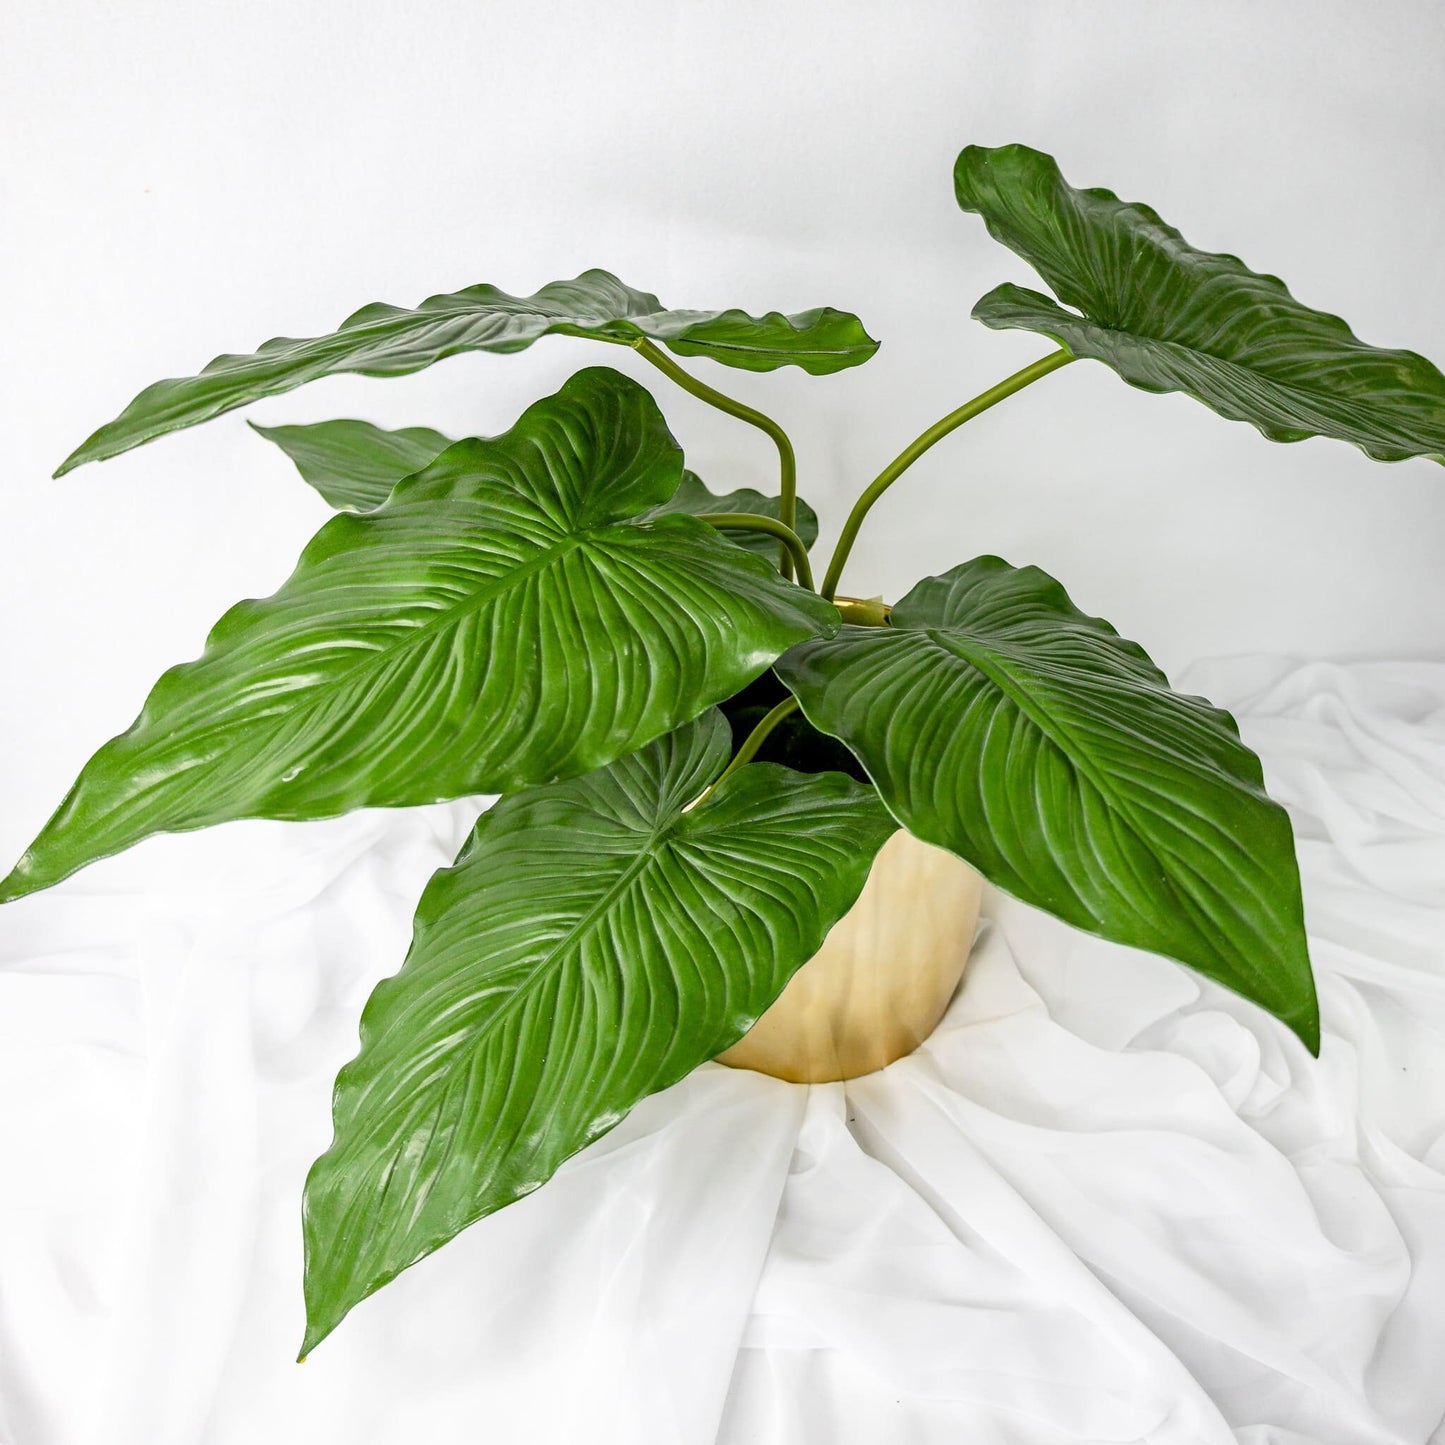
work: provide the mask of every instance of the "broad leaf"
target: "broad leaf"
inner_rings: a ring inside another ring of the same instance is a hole
[[[893,610],[890,628],[844,627],[834,640],[801,643],[775,665],[816,727],[846,742],[862,761],[891,811],[915,836],[960,854],[995,885],[1085,930],[1183,961],[1267,1008],[1290,1025],[1312,1051],[1319,1047],[1317,1006],[1303,927],[1300,889],[1289,818],[1265,793],[1259,760],[1242,744],[1232,717],[1196,697],[1175,694],[1141,648],[1075,608],[1059,584],[1042,572],[985,556],[917,585]]]
[[[1318,435],[1349,441],[1380,461],[1426,456],[1445,461],[1445,375],[1415,352],[1374,348],[1359,340],[1341,318],[1301,305],[1278,278],[1253,272],[1234,256],[1197,251],[1146,205],[1120,202],[1109,190],[1071,188],[1051,157],[1018,144],[994,150],[969,146],[958,157],[954,182],[960,207],[981,214],[991,234],[1030,262],[1071,312],[1044,295],[1013,285],[1003,285],[980,300],[973,314],[990,327],[1036,330],[1060,342],[1076,355],[1102,360],[1136,387],[1155,392],[1180,391],[1195,397],[1226,417],[1251,423],[1273,441],[1295,441]]]
[[[413,945],[401,972],[379,985],[363,1013],[361,1053],[337,1078],[334,1141],[308,1177],[304,1214],[308,1324],[303,1354],[329,1333],[353,1305],[471,1223],[541,1186],[565,1159],[618,1123],[640,1099],[672,1084],[740,1038],[858,896],[876,851],[896,827],[872,790],[835,773],[808,777],[771,764],[748,764],[729,777],[705,804],[683,811],[728,761],[729,727],[715,710],[629,757],[585,777],[504,799],[482,817],[456,865],[435,875],[420,902]]]
[[[801,637],[837,629],[837,611],[688,515],[629,521],[671,495],[681,475],[682,457],[647,391],[617,373],[601,368],[581,372],[499,439],[460,441],[367,516],[337,515],[311,541],[291,578],[270,598],[238,604],[218,622],[201,657],[162,676],[133,727],[97,752],[54,817],[0,889],[0,902],[45,886],[148,835],[247,817],[313,819],[364,806],[416,804],[481,792],[498,792],[587,771],[631,751],[735,692]]]
[[[685,470],[680,486],[669,501],[648,512],[649,518],[679,512],[701,517],[731,513],[749,513],[780,520],[780,498],[746,488],[722,495],[713,494],[694,473]],[[779,554],[779,544],[775,537],[759,532],[731,531],[726,534],[729,540],[775,563]],[[801,498],[797,498],[794,529],[806,548],[812,549],[818,534],[818,518],[811,506]]]
[[[628,344],[647,337],[684,356],[699,356],[757,372],[792,363],[813,374],[828,374],[867,361],[878,348],[855,316],[824,307],[789,316],[773,312],[757,318],[737,309],[722,311],[666,310],[656,296],[630,288],[604,270],[588,270],[573,280],[550,283],[530,297],[515,297],[486,284],[430,298],[413,310],[375,303],[350,316],[333,334],[307,339],[275,338],[250,355],[222,355],[194,377],[161,381],[143,390],[117,419],[98,430],[59,467],[57,476],[83,463],[113,456],[163,433],[191,425],[324,376],[350,372],[391,377],[416,371],[462,351],[517,352],[547,334],[563,334]]]
[[[368,512],[381,505],[401,479],[423,469],[453,442],[440,433],[423,427],[389,431],[359,420],[336,420],[314,424],[268,427],[250,423],[254,430],[283,449],[303,476],[337,510]],[[684,469],[679,487],[668,501],[647,511],[646,519],[676,513],[703,516],[730,513],[752,513],[780,519],[780,498],[743,488],[722,496],[712,493],[693,472]],[[777,539],[762,533],[732,532],[727,539],[772,561],[779,555]],[[819,533],[816,513],[803,499],[797,498],[795,529],[806,547],[812,547]]]
[[[250,423],[255,431],[285,452],[303,477],[336,510],[369,513],[385,502],[398,481],[428,466],[453,441],[430,428],[419,427],[388,431],[361,420],[335,420],[316,424],[266,427]]]

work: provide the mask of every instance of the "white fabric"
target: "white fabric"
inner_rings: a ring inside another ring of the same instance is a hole
[[[963,990],[926,1049],[877,1076],[808,1090],[711,1065],[643,1107],[534,1196],[473,1228],[359,1308],[303,1367],[290,1362],[301,1333],[299,1195],[308,1163],[328,1142],[331,1075],[353,1052],[362,1000],[404,954],[415,895],[465,835],[475,804],[292,825],[251,823],[150,843],[0,913],[0,1439],[8,1445],[225,1445],[496,1441],[662,1445],[931,1445],[936,1442],[1330,1445],[1431,1441],[1445,1408],[1445,665],[1333,665],[1257,660],[1197,667],[1183,682],[1235,711],[1296,823],[1326,1038],[1318,1063],[1263,1014],[1169,962],[1097,942],[994,894]]]

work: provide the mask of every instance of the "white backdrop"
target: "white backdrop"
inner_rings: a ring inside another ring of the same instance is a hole
[[[0,63],[4,293],[0,664],[14,699],[0,718],[0,854],[18,855],[94,747],[129,722],[159,672],[196,653],[210,624],[236,599],[274,590],[326,510],[236,414],[50,483],[53,466],[145,384],[278,334],[313,335],[372,299],[404,304],[484,279],[518,292],[598,264],[679,307],[854,308],[884,345],[872,363],[837,377],[753,376],[697,361],[697,372],[774,413],[795,431],[805,492],[839,526],[846,501],[923,425],[1048,348],[1038,337],[989,332],[966,317],[991,285],[1033,276],[952,201],[951,161],[962,144],[1025,141],[1057,154],[1069,179],[1150,202],[1199,246],[1232,250],[1380,344],[1412,347],[1445,364],[1444,10],[1436,3],[991,4],[616,0],[612,3],[182,3],[26,0],[7,6]],[[1381,467],[1340,443],[1273,444],[1185,399],[1135,393],[1096,364],[1076,364],[940,446],[879,508],[850,575],[850,591],[890,593],[983,550],[1042,565],[1172,671],[1199,657],[1253,650],[1336,657],[1445,656],[1445,471],[1425,460]],[[502,431],[528,402],[586,363],[626,365],[656,390],[695,467],[717,487],[771,479],[768,441],[681,395],[617,350],[553,337],[517,357],[458,357],[412,379],[334,379],[252,409],[262,422],[350,415],[459,433]]]
[[[1301,300],[1343,314],[1365,339],[1445,359],[1445,10],[1435,3],[919,3],[613,0],[609,3],[179,3],[31,0],[7,6],[0,43],[0,280],[6,299],[0,411],[0,679],[0,870],[20,853],[96,745],[128,724],[160,671],[197,653],[208,627],[233,601],[277,587],[327,510],[237,414],[51,483],[54,465],[143,386],[277,334],[312,335],[373,299],[403,304],[482,280],[519,292],[597,264],[681,307],[853,308],[884,345],[874,362],[838,377],[752,376],[695,361],[696,373],[778,416],[798,442],[803,492],[823,513],[826,548],[854,494],[906,441],[947,409],[1048,349],[1037,337],[991,333],[966,319],[973,301],[997,282],[1034,278],[953,204],[950,168],[961,145],[1022,140],[1058,155],[1068,179],[1150,202],[1191,240],[1283,276]],[[936,449],[882,504],[849,572],[849,591],[897,596],[915,580],[985,550],[1044,566],[1174,673],[1197,659],[1252,651],[1312,658],[1445,658],[1445,469],[1423,461],[1384,467],[1337,443],[1277,446],[1187,400],[1133,392],[1100,367],[1081,363],[1031,389]],[[516,357],[461,357],[399,381],[336,378],[253,409],[263,423],[359,415],[383,424],[492,434],[581,365],[618,364],[654,388],[694,466],[716,489],[773,480],[768,442],[704,408],[619,351],[553,338]],[[261,871],[289,856],[264,824],[242,835],[146,845],[157,867],[198,868],[254,838]],[[56,1195],[85,1190],[86,1171],[37,1134],[30,1158],[56,1158]],[[390,958],[405,941],[405,899],[384,899]],[[326,1027],[337,1061],[354,1048],[354,1010]],[[40,1363],[74,1341],[22,1341]],[[140,855],[91,887],[139,878]],[[420,854],[406,879],[417,887],[434,860]],[[76,1094],[76,1136],[96,1123]],[[158,1320],[145,1342],[184,1336]],[[393,835],[412,848],[415,817]],[[169,1225],[156,1211],[157,1259]]]

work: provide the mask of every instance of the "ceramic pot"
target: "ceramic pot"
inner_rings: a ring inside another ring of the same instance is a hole
[[[913,1051],[932,1033],[959,985],[974,937],[982,891],[982,878],[963,861],[900,830],[883,845],[856,904],[829,932],[820,951],[795,974],[781,995],[742,1039],[717,1058],[728,1066],[751,1069],[797,1083],[836,1081],[870,1073]]]

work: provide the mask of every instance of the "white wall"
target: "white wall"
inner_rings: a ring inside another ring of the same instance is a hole
[[[1024,140],[1058,155],[1070,180],[1150,202],[1200,246],[1234,251],[1375,341],[1445,358],[1445,9],[1432,0],[1148,3],[861,3],[857,0],[560,3],[180,3],[35,0],[7,11],[0,57],[4,309],[0,627],[0,851],[7,865],[34,833],[91,750],[128,723],[161,670],[197,652],[208,626],[232,601],[275,588],[326,510],[236,414],[52,483],[58,460],[145,384],[274,335],[324,331],[371,299],[405,303],[484,279],[517,291],[600,264],[680,307],[855,308],[885,346],[868,366],[832,379],[695,369],[786,421],[799,444],[804,492],[839,526],[847,499],[913,434],[956,403],[1048,349],[1038,337],[992,333],[966,320],[973,300],[999,281],[1033,277],[952,202],[950,164],[962,144]],[[1381,467],[1340,443],[1276,446],[1180,397],[1149,397],[1082,363],[1049,379],[941,446],[880,506],[847,588],[898,595],[917,577],[986,550],[1041,564],[1172,670],[1199,656],[1261,650],[1334,657],[1445,656],[1445,469],[1423,461]],[[407,380],[334,379],[254,408],[266,422],[361,415],[382,423],[492,433],[581,364],[619,364],[619,352],[555,338],[518,357],[461,357]],[[768,443],[656,381],[655,388],[696,468],[717,487],[770,480]]]

